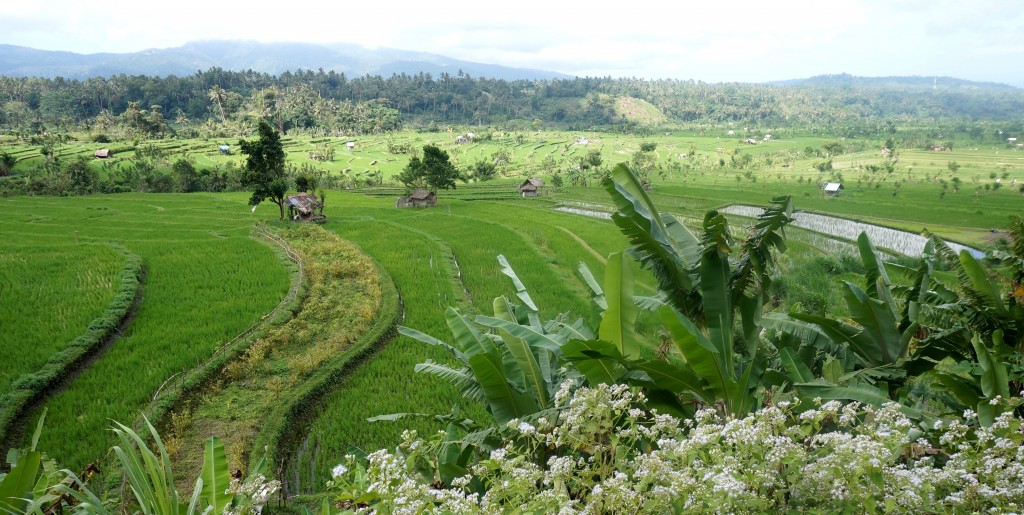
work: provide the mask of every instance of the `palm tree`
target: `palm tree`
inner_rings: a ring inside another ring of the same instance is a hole
[[[223,99],[224,91],[219,85],[214,85],[210,90],[208,94],[211,101],[216,103],[219,109],[220,114],[222,123],[226,123],[226,119],[223,106]]]

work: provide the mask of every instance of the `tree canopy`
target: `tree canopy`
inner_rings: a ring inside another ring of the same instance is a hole
[[[247,156],[244,169],[241,174],[241,185],[254,188],[248,204],[255,206],[264,200],[270,200],[279,206],[280,218],[284,219],[284,197],[288,188],[288,183],[285,176],[285,156],[278,132],[266,122],[261,120],[258,129],[258,138],[253,141],[240,140],[239,144],[242,153]]]
[[[413,156],[398,178],[403,184],[410,188],[424,186],[435,192],[441,189],[456,189],[455,181],[459,178],[459,172],[450,161],[448,153],[433,145],[424,145],[423,150],[423,157]]]

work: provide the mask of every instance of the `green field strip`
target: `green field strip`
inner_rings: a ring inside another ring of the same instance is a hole
[[[141,293],[142,260],[119,245],[113,244],[105,246],[68,246],[59,248],[60,265],[56,268],[41,266],[51,249],[37,246],[31,247],[32,271],[20,270],[15,266],[21,259],[13,249],[5,249],[0,260],[0,309],[14,320],[22,321],[4,330],[0,336],[0,348],[5,350],[0,377],[4,380],[0,391],[0,441],[10,444],[10,432],[23,409],[63,379],[73,367],[79,366],[117,333]],[[89,247],[114,250],[115,256],[96,262],[94,256],[76,255],[76,251]],[[113,278],[100,277],[107,265],[120,262],[123,267]],[[78,323],[98,308],[102,310],[86,325]],[[27,291],[18,291],[26,282],[31,285]],[[36,308],[46,308],[43,313],[34,312]],[[8,300],[17,300],[16,305],[8,305]],[[70,330],[78,330],[78,334],[68,334]]]
[[[320,459],[315,460],[308,451],[296,467],[300,472],[300,489],[304,491],[315,483],[320,485],[351,445],[366,449],[391,446],[400,441],[402,430],[409,427],[428,435],[441,427],[440,423],[430,419],[407,419],[397,423],[366,423],[365,418],[396,412],[445,413],[457,402],[464,402],[449,384],[434,376],[413,373],[414,364],[430,359],[447,363],[449,358],[443,351],[401,336],[386,345],[354,371],[325,399],[321,413],[312,425],[304,444],[308,448],[317,448]],[[442,298],[453,298],[457,293],[450,278],[450,271],[441,265],[440,257],[446,254],[434,238],[402,225],[380,220],[352,221],[328,224],[328,228],[355,242],[386,269],[403,299],[403,324],[442,339],[450,337],[443,316]],[[486,416],[479,406],[468,411],[474,418]],[[294,470],[286,474],[290,482]],[[304,472],[313,469],[313,476]]]

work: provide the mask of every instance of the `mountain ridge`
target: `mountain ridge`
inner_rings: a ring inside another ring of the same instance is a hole
[[[432,73],[464,73],[476,77],[510,80],[570,79],[575,76],[552,71],[513,67],[459,60],[435,54],[387,48],[372,49],[347,43],[325,44],[284,42],[270,43],[236,40],[204,40],[191,42],[178,47],[145,49],[137,52],[80,54],[75,52],[42,50],[16,45],[0,44],[0,75],[18,77],[62,78],[77,80],[115,75],[184,76],[215,67],[233,71],[249,70],[276,75],[301,69],[333,71],[351,76]]]

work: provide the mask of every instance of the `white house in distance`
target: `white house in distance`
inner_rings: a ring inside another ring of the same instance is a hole
[[[585,136],[580,136],[575,140],[575,144],[578,145],[589,145],[589,138]]]
[[[822,190],[826,195],[831,196],[838,196],[840,190],[845,189],[841,183],[828,182],[822,186]]]
[[[354,141],[350,141],[346,142],[346,147],[349,149],[354,149],[356,145],[356,142]]]

